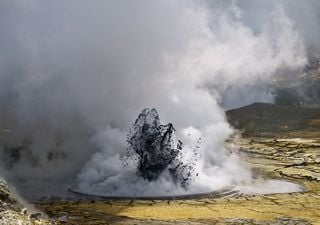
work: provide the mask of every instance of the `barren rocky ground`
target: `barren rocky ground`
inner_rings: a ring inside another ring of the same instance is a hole
[[[248,137],[238,140],[241,147],[240,151],[252,169],[255,177],[267,179],[278,179],[287,180],[298,183],[304,186],[305,191],[296,193],[262,195],[258,196],[246,195],[209,196],[197,199],[179,200],[82,200],[41,202],[37,203],[38,207],[49,215],[51,219],[59,224],[262,224],[320,224],[320,143],[320,139],[283,138]]]
[[[31,213],[25,208],[24,208],[22,204],[14,198],[13,199],[12,193],[9,189],[9,187],[7,183],[4,179],[0,177],[0,225],[40,225],[51,224],[51,222],[42,218],[41,217],[41,213]]]

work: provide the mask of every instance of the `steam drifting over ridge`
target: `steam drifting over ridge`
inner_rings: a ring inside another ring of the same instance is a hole
[[[67,183],[77,176],[81,189],[103,191],[107,182],[119,183],[119,187],[126,187],[129,182],[137,184],[129,192],[152,194],[152,187],[159,187],[158,191],[179,193],[183,192],[166,178],[165,173],[158,183],[150,183],[151,189],[141,190],[144,180],[132,181],[122,167],[119,158],[126,147],[126,134],[139,112],[146,107],[156,107],[165,123],[172,122],[177,130],[177,135],[186,144],[184,148],[186,159],[199,136],[203,139],[201,146],[202,155],[197,166],[198,176],[190,187],[191,191],[205,191],[250,180],[250,172],[241,166],[236,155],[225,153],[224,142],[232,132],[220,104],[231,106],[244,104],[248,101],[264,100],[272,101],[272,96],[265,90],[256,90],[254,86],[267,84],[279,70],[299,70],[306,62],[305,49],[313,44],[305,30],[295,21],[295,3],[289,7],[287,1],[261,1],[253,4],[249,1],[100,1],[22,1],[9,0],[0,2],[0,25],[3,31],[0,35],[0,114],[2,127],[11,128],[11,132],[2,132],[0,137],[1,147],[2,170],[13,181],[24,179],[25,190],[43,187],[43,183]],[[306,1],[302,7],[307,12],[305,17],[317,16],[310,11],[311,6],[319,7],[317,1]],[[19,159],[7,154],[11,148],[21,149]],[[119,188],[117,194],[127,194],[129,189]],[[49,185],[47,192],[55,192],[54,185]],[[260,22],[252,24],[250,18]],[[256,8],[265,10],[254,12]]]

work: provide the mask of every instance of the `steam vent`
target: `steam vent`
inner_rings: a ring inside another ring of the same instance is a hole
[[[191,176],[191,167],[182,163],[181,158],[182,142],[175,137],[175,130],[172,124],[162,125],[159,118],[159,115],[156,109],[151,109],[145,108],[136,120],[128,135],[129,151],[134,152],[138,155],[138,174],[150,181],[156,180],[165,170],[167,170],[175,183],[179,183],[183,186],[186,186]]]

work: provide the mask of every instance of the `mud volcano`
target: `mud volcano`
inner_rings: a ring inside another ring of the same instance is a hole
[[[162,125],[157,110],[153,108],[153,109],[145,108],[136,120],[128,135],[128,142],[130,147],[128,149],[129,155],[136,154],[138,155],[138,174],[144,178],[150,181],[156,180],[164,170],[168,169],[169,172],[174,182],[185,187],[190,179],[192,171],[191,165],[184,164],[181,160],[181,152],[183,143],[175,137],[175,130],[172,124]]]
[[[195,171],[199,154],[197,154],[198,149],[196,145],[193,153],[195,161],[191,158],[191,152],[185,151],[186,146],[176,137],[174,126],[170,123],[166,124],[162,124],[157,110],[147,108],[142,111],[129,131],[127,135],[127,149],[126,154],[108,158],[104,161],[104,165],[115,165],[116,170],[110,167],[101,171],[98,163],[96,170],[104,176],[99,179],[85,180],[79,180],[77,184],[70,189],[73,193],[84,195],[90,198],[95,197],[111,199],[182,199],[227,196],[279,193],[302,191],[301,185],[280,180],[256,180],[250,177],[242,183],[238,182],[232,183],[219,184],[219,179],[223,181],[231,175],[215,173],[207,174],[199,169],[199,176]],[[223,171],[224,167],[219,168],[219,162],[215,168],[217,168]],[[200,179],[207,179],[208,185]],[[186,158],[184,154],[189,154],[190,159]],[[283,187],[280,191],[279,187]]]

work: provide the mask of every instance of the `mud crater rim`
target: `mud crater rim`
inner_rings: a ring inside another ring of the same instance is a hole
[[[241,188],[250,187],[254,187],[254,185],[250,186],[251,185],[245,186],[232,186],[221,188],[222,189],[206,192],[197,192],[188,194],[166,195],[158,195],[160,196],[155,195],[153,196],[149,195],[143,196],[144,195],[130,196],[126,195],[120,196],[121,195],[95,194],[91,193],[82,191],[75,188],[68,188],[69,192],[79,197],[88,199],[93,200],[95,199],[100,200],[185,200],[200,199],[211,198],[211,199],[240,197],[247,196],[261,196],[274,195],[296,193],[304,193],[309,191],[303,184],[296,182],[288,180],[282,179],[271,179],[267,180],[264,180],[264,182],[274,182],[283,183],[294,185],[300,189],[289,191],[272,191],[264,193],[260,193],[247,191],[241,191]]]

